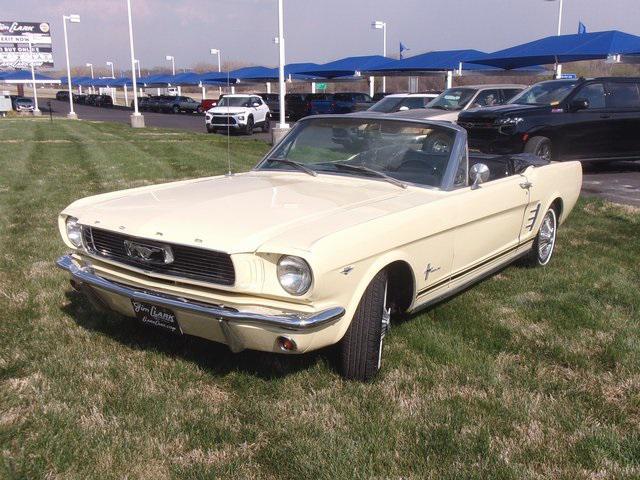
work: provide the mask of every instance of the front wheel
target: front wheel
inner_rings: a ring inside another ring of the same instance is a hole
[[[254,125],[254,120],[252,116],[250,116],[249,118],[248,116],[247,123],[245,129],[246,136],[247,135],[253,135]]]
[[[530,266],[544,266],[549,263],[553,254],[555,246],[557,233],[557,225],[558,221],[556,212],[553,208],[549,208],[543,218],[537,235],[535,239],[531,250],[524,262]]]
[[[340,343],[338,359],[340,372],[347,379],[366,381],[373,379],[379,370],[381,365],[383,341],[390,327],[390,310],[387,306],[387,289],[388,279],[386,271],[381,271],[371,282],[365,291],[348,329]]]
[[[267,133],[270,131],[270,117],[268,114],[265,118],[265,120],[262,126],[262,132]]]
[[[179,106],[175,105],[174,107],[173,105],[172,111],[174,114],[178,114],[180,113],[180,109]]]
[[[525,145],[524,150],[525,153],[531,153],[536,155],[547,161],[552,161],[552,144],[550,139],[546,137],[540,136],[535,136],[530,138]]]
[[[216,131],[216,130],[213,126],[209,125],[207,125],[206,128],[208,133],[215,133]]]

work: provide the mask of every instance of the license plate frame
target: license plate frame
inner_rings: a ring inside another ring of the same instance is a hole
[[[177,335],[183,335],[180,324],[174,311],[168,308],[150,303],[137,301],[132,299],[131,301],[133,310],[137,319],[143,324]]]

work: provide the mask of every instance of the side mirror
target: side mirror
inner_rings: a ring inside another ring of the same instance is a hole
[[[489,169],[486,164],[481,163],[477,163],[472,166],[470,170],[470,178],[472,182],[472,189],[478,188],[480,184],[485,182],[489,179],[490,173]]]
[[[571,112],[575,112],[589,108],[589,104],[588,100],[584,99],[575,99],[570,102],[569,107],[569,111]]]
[[[405,106],[401,106],[398,111],[408,111],[409,109],[409,107]]]
[[[260,103],[256,102],[255,102],[251,105],[254,107],[259,107],[260,105]]]

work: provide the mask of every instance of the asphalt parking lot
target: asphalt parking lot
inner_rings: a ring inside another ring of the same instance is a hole
[[[183,129],[198,132],[206,132],[204,124],[204,115],[190,114],[174,114],[150,112],[147,111],[143,112],[145,119],[145,124],[151,127],[155,127],[175,129]],[[102,108],[86,105],[74,104],[74,109],[80,119],[95,121],[109,121],[129,124],[132,111],[118,108]],[[66,116],[69,110],[68,102],[51,99],[51,106],[54,116]],[[263,133],[257,128],[254,133],[254,137],[270,142],[271,137],[269,133]],[[43,115],[48,115],[46,99],[42,104]]]
[[[597,196],[612,202],[640,207],[640,162],[621,161],[619,162],[584,164],[584,173],[582,194],[588,196]],[[150,112],[144,112],[146,126],[205,132],[203,115],[183,114],[178,115]],[[74,105],[76,112],[81,119],[97,121],[108,121],[124,123],[129,123],[130,110],[101,108],[84,105]],[[50,100],[54,116],[65,116],[68,111],[68,103],[56,100]],[[260,132],[257,128],[253,136],[266,141],[270,141],[270,134]],[[46,114],[46,99],[43,105],[43,114]]]

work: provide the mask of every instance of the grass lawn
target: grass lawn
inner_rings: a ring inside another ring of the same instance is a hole
[[[344,381],[334,372],[328,351],[294,358],[247,351],[234,356],[223,346],[191,338],[173,338],[114,314],[95,313],[87,302],[71,291],[65,274],[54,267],[54,260],[65,251],[56,228],[56,214],[74,199],[99,192],[226,171],[226,139],[222,136],[148,129],[135,132],[125,126],[106,123],[13,119],[0,121],[0,456],[0,478],[48,479],[281,478],[640,478],[640,211],[592,200],[581,201],[559,234],[556,255],[547,269],[529,269],[513,266],[439,306],[394,325],[386,345],[383,371],[375,383],[363,384]],[[236,136],[230,140],[234,170],[248,169],[268,147],[263,142]]]

